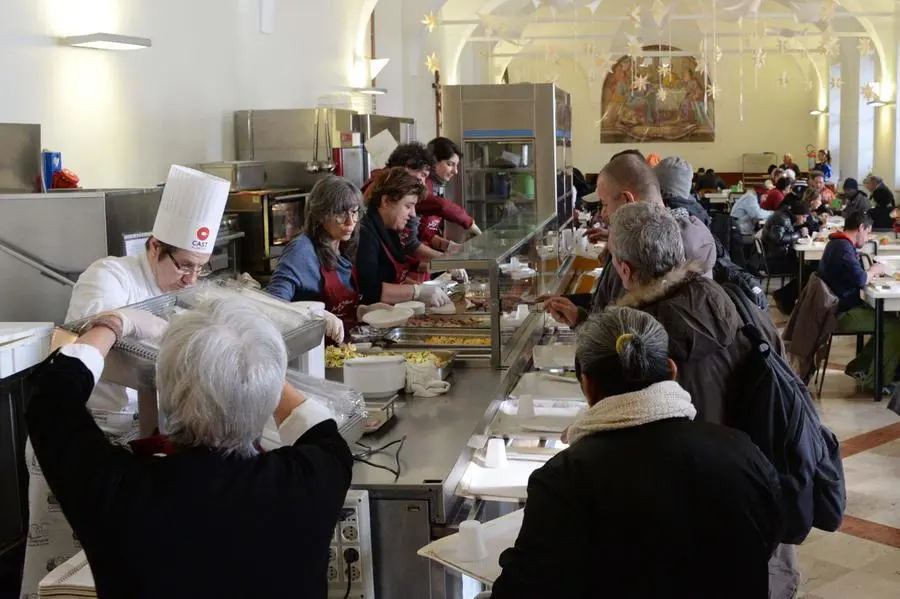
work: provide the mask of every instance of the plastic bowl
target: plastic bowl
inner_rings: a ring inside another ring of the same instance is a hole
[[[414,316],[413,310],[407,308],[395,307],[391,310],[385,309],[374,310],[363,315],[362,320],[366,323],[379,329],[386,329],[405,325],[409,319]]]

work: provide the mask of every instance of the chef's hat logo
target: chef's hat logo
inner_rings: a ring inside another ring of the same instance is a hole
[[[206,241],[210,235],[210,229],[206,227],[202,227],[197,230],[196,235],[198,240],[202,241]]]

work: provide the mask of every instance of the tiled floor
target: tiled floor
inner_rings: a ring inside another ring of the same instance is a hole
[[[848,503],[844,524],[838,533],[826,533],[815,530],[798,551],[803,578],[800,597],[807,599],[900,599],[900,417],[887,409],[887,398],[879,403],[874,402],[870,393],[858,391],[854,380],[843,374],[842,368],[855,354],[855,339],[835,338],[830,360],[832,368],[827,371],[822,397],[818,400],[823,422],[841,439],[848,496]],[[773,318],[777,323],[787,320],[777,315]]]

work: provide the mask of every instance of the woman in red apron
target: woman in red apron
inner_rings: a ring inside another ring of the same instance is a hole
[[[439,306],[449,303],[449,298],[440,287],[408,283],[410,272],[406,252],[400,234],[416,215],[416,204],[426,194],[426,188],[421,179],[411,174],[403,167],[394,167],[379,172],[372,183],[367,212],[361,223],[356,264],[363,304],[382,302],[392,304],[413,300],[420,300],[432,306]]]
[[[333,343],[343,343],[357,321],[357,309],[360,304],[360,289],[355,264],[359,240],[359,223],[362,198],[360,190],[347,180],[334,176],[326,176],[314,186],[307,200],[303,233],[293,240],[283,253],[266,290],[271,294],[289,302],[306,301],[322,301],[325,305],[327,326],[325,330]]]

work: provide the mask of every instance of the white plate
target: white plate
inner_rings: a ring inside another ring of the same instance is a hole
[[[413,311],[414,315],[418,316],[426,314],[426,303],[419,301],[408,301],[406,302],[402,302],[395,305],[395,308],[400,308],[409,309]]]
[[[415,315],[412,309],[395,307],[389,310],[385,309],[374,310],[363,315],[362,320],[366,323],[374,327],[381,329],[385,329],[405,325],[409,319]]]
[[[429,308],[429,312],[433,314],[444,315],[451,315],[456,314],[457,310],[456,305],[452,302],[439,307],[433,307]]]

